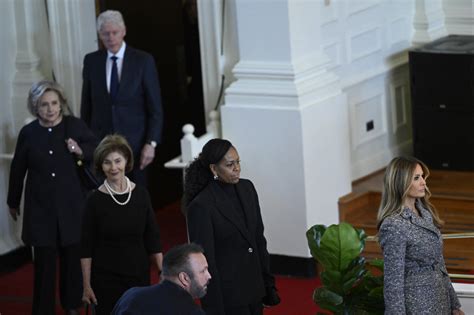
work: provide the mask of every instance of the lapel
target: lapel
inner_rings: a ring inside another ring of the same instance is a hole
[[[435,234],[438,238],[440,237],[440,233],[439,229],[437,229],[431,221],[431,216],[429,212],[420,205],[422,204],[417,203],[417,207],[421,213],[421,217],[418,216],[413,213],[409,208],[405,208],[402,213],[402,217],[409,220],[413,224],[431,232]]]
[[[110,101],[110,95],[107,89],[106,69],[107,55],[107,50],[101,50],[101,54],[99,58],[99,61],[100,65],[97,70],[98,70],[98,72],[97,77],[98,75],[97,82],[101,85],[100,88]]]
[[[246,223],[247,223],[248,230],[252,231],[253,230],[252,226],[253,226],[255,222],[250,218],[252,218],[254,213],[252,211],[255,206],[253,202],[251,202],[253,196],[249,196],[244,189],[242,183],[242,181],[239,181],[236,185],[236,190],[240,200],[241,200],[243,210],[245,214],[245,217],[247,221]]]
[[[226,192],[215,182],[211,182],[211,187],[216,203],[219,213],[238,229],[242,236],[253,246],[254,245],[249,234],[249,232],[245,225],[245,223],[238,214],[237,216],[236,210],[233,205],[229,198],[226,196]],[[243,204],[244,210],[246,208]]]
[[[133,53],[129,47],[127,44],[125,51],[122,67],[122,70],[120,78],[120,82],[118,91],[117,96],[118,97],[122,94],[127,86],[131,83],[130,80],[132,80],[133,60]]]

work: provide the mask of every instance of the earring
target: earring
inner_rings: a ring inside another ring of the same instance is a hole
[[[218,176],[216,173],[213,177],[214,180],[218,180]]]

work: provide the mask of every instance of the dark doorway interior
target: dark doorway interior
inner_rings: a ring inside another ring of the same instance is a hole
[[[180,170],[171,170],[163,168],[164,163],[180,154],[180,140],[182,136],[182,126],[186,123],[192,123],[196,129],[195,135],[203,134],[205,130],[200,59],[199,52],[199,37],[197,27],[197,16],[193,17],[193,5],[196,1],[167,1],[145,0],[138,1],[120,0],[98,0],[98,13],[109,9],[118,10],[123,14],[127,29],[125,40],[128,45],[148,52],[154,56],[158,69],[164,114],[164,124],[162,144],[157,147],[157,156],[152,164],[148,169],[148,186],[154,207],[160,207],[180,199],[182,192],[182,175]]]

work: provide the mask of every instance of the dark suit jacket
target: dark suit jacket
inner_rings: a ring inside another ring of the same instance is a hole
[[[145,287],[138,287],[132,288],[126,291],[119,300],[112,311],[112,315],[153,315],[157,314],[162,315],[205,315],[201,308],[195,304],[190,294],[176,284],[165,279],[161,284]]]
[[[409,208],[405,208],[401,214],[388,217],[382,222],[379,232],[379,238],[384,257],[384,282],[385,314],[452,314],[452,310],[460,308],[460,304],[450,281],[443,256],[442,236],[438,228],[433,224],[433,220],[429,211],[423,208],[422,204],[417,201],[417,207],[421,214],[421,218],[414,214]]]
[[[148,141],[155,141],[159,143],[161,139],[162,123],[162,111],[158,75],[153,57],[148,53],[126,46],[122,68],[120,83],[116,99],[113,103],[107,90],[106,75],[106,68],[107,50],[101,50],[88,54],[84,57],[82,98],[81,105],[81,117],[100,140],[107,134],[116,132],[126,137],[131,146],[135,156],[139,155],[144,144]]]
[[[216,181],[211,181],[206,188],[196,196],[194,200],[188,205],[187,214],[190,241],[200,244],[204,249],[212,278],[208,287],[208,294],[201,299],[203,307],[207,314],[224,314],[224,308],[229,308],[251,304],[260,301],[265,294],[265,288],[274,286],[274,279],[269,270],[269,256],[266,246],[266,242],[257,193],[252,183],[245,179],[241,179],[236,185],[236,190],[244,211],[246,222],[238,214],[223,188]]]
[[[61,123],[52,128],[42,127],[37,119],[23,127],[19,134],[14,156],[11,166],[8,196],[8,206],[14,208],[19,208],[22,193],[24,180],[26,175],[22,238],[25,244],[33,246],[55,246],[59,243],[64,246],[79,243],[85,195],[80,182],[72,154],[68,151],[65,141],[66,136],[65,123],[67,119],[68,136],[76,140],[83,151],[85,161],[91,160],[96,143],[96,139],[84,122],[77,118],[68,116],[64,116]]]

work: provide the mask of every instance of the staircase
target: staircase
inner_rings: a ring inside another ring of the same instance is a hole
[[[455,233],[474,233],[474,172],[460,172],[438,171],[434,170],[428,179],[428,185],[432,193],[431,201],[437,209],[445,224],[441,231],[445,235]],[[358,182],[353,185],[353,192],[339,199],[339,217],[341,222],[347,222],[358,228],[364,229],[367,235],[376,235],[377,231],[376,217],[381,198],[381,193],[383,173],[379,172],[370,177]],[[444,242],[444,255],[448,271],[453,274],[474,274],[474,238],[447,238]],[[376,241],[367,241],[364,255],[369,259],[382,257],[379,245]]]

